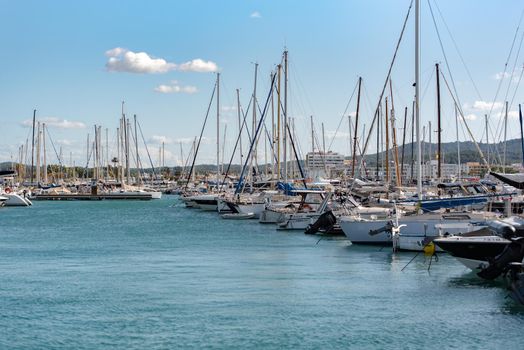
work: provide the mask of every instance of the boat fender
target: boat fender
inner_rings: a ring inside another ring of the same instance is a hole
[[[11,193],[11,188],[7,187],[4,189],[4,192],[8,194]]]
[[[432,241],[423,246],[423,250],[425,255],[434,255],[435,251],[435,246],[433,242]]]

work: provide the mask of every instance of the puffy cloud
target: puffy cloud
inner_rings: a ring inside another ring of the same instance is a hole
[[[464,115],[464,119],[468,120],[473,121],[478,119],[477,115],[476,115],[472,113],[470,114]]]
[[[217,64],[211,61],[205,61],[198,58],[179,65],[173,62],[169,62],[162,58],[156,58],[145,52],[134,52],[124,48],[117,47],[104,52],[108,59],[106,65],[107,71],[135,73],[144,74],[154,74],[165,73],[174,70],[201,72],[214,72],[218,70]]]
[[[516,110],[512,111],[508,111],[508,117],[511,118],[519,118],[519,112]]]
[[[201,72],[214,72],[218,71],[218,68],[217,64],[211,61],[205,61],[199,58],[198,59],[194,59],[185,63],[181,64],[178,68],[178,70],[184,71]]]
[[[172,139],[166,136],[157,135],[153,135],[149,140],[149,143],[156,144],[160,144],[164,143],[166,144],[170,144],[174,141]]]
[[[505,105],[501,102],[494,102],[479,101],[475,101],[472,108],[481,111],[490,111],[493,107],[493,110],[498,110],[500,109]]]
[[[258,11],[254,11],[254,12],[250,14],[250,18],[255,18],[257,19],[262,17],[260,13]]]
[[[106,67],[109,71],[139,73],[164,73],[176,68],[175,63],[170,63],[161,58],[154,58],[145,52],[133,52],[123,48],[118,47],[107,51],[105,55],[109,57]]]
[[[54,117],[49,117],[37,120],[44,123],[49,127],[54,127],[64,129],[79,129],[86,128],[86,126],[83,122],[77,121],[71,121]],[[29,119],[21,122],[22,126],[28,127],[32,127],[32,119]]]
[[[173,81],[168,85],[164,84],[158,85],[160,86],[155,87],[154,91],[167,94],[168,93],[182,93],[193,94],[199,91],[198,90],[195,86],[181,86],[177,81]]]

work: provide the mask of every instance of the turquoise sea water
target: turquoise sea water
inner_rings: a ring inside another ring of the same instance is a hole
[[[449,256],[441,255],[428,272],[428,259],[420,256],[402,272],[414,253],[392,254],[388,248],[352,246],[344,239],[323,239],[298,232],[283,232],[253,221],[220,220],[216,214],[185,208],[172,196],[161,200],[148,202],[36,202],[32,208],[0,208],[0,349],[171,349],[176,348],[263,349],[302,348],[306,349],[397,348],[520,349],[523,343],[524,308],[516,305],[507,295],[503,283],[482,281]]]

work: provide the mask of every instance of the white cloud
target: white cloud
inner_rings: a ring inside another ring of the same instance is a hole
[[[163,73],[176,69],[176,64],[167,62],[167,61],[161,58],[154,58],[145,52],[133,52],[126,49],[117,47],[113,49],[106,51],[106,56],[110,57],[105,67],[110,71],[137,73]]]
[[[205,61],[199,58],[198,59],[194,59],[185,63],[181,64],[177,69],[182,71],[203,72],[214,72],[218,71],[218,67],[217,64],[211,61]]]
[[[165,73],[174,70],[198,72],[214,72],[218,70],[217,64],[211,61],[205,61],[199,58],[187,62],[179,65],[173,62],[169,62],[162,58],[156,58],[145,52],[134,52],[124,48],[117,47],[104,52],[108,59],[106,65],[107,71],[120,72],[124,72],[144,74],[152,74]]]
[[[181,86],[177,81],[173,81],[168,85],[166,84],[162,84],[156,87],[155,87],[154,91],[161,93],[182,93],[193,94],[199,91],[198,90],[195,86]]]
[[[493,76],[494,79],[497,80],[507,79],[511,77],[512,77],[512,74],[509,72],[499,72],[494,75]],[[519,79],[520,74],[521,76],[522,68],[516,68],[513,72],[513,73],[512,83],[518,83]]]
[[[166,144],[170,144],[174,141],[172,139],[166,136],[157,135],[153,135],[149,140],[149,143],[156,144],[160,144],[164,143]]]
[[[71,121],[54,117],[48,117],[37,120],[49,127],[54,127],[64,129],[79,129],[86,128],[86,126],[83,122],[77,121]],[[32,119],[28,119],[20,123],[26,127],[32,127]]]
[[[470,114],[464,115],[464,119],[472,121],[477,120],[477,115],[476,115],[472,113]]]
[[[499,80],[503,79],[508,78],[510,77],[510,73],[506,72],[500,72],[496,73],[493,77],[495,80]]]
[[[508,111],[508,117],[511,118],[519,118],[519,112],[516,110],[512,111]]]
[[[501,102],[494,102],[479,101],[475,101],[473,105],[473,109],[481,111],[485,111],[489,112],[491,109],[496,110],[502,109],[501,108],[505,105]]]
[[[116,57],[120,56],[129,50],[119,47],[117,47],[106,51],[105,54],[108,57]]]
[[[250,18],[261,18],[261,14],[257,11],[254,11],[254,12],[250,14]]]

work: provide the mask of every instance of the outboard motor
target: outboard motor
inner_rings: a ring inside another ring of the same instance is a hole
[[[489,280],[493,280],[502,274],[508,271],[511,263],[516,262],[522,262],[524,255],[524,238],[520,237],[511,239],[511,243],[505,247],[503,251],[493,259],[490,262],[488,267],[477,273],[479,277]]]
[[[317,233],[320,229],[324,229],[327,231],[331,230],[336,223],[337,220],[335,216],[332,212],[331,210],[325,212],[321,215],[319,217],[316,221],[315,223],[308,225],[308,226],[305,231],[305,234],[313,234]]]
[[[375,230],[371,230],[369,231],[369,235],[373,236],[379,234],[383,232],[387,232],[391,234],[392,230],[394,227],[394,225],[392,221],[388,221],[385,226]]]
[[[516,228],[512,225],[508,223],[502,221],[496,220],[492,220],[494,221],[489,221],[487,222],[487,226],[494,231],[499,235],[504,238],[508,239],[514,236],[515,236]]]

